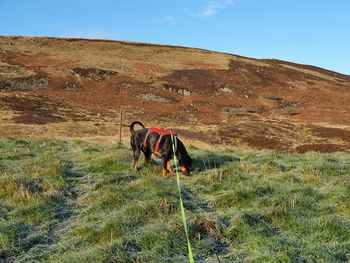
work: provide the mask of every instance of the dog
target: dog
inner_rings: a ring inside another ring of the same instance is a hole
[[[182,173],[186,175],[190,175],[190,171],[192,163],[192,160],[187,151],[184,145],[181,140],[177,138],[176,133],[164,130],[157,128],[146,128],[140,121],[135,121],[130,124],[130,131],[131,135],[130,142],[133,152],[134,161],[134,165],[133,167],[136,172],[138,169],[138,162],[141,152],[143,152],[145,159],[145,165],[148,165],[151,159],[152,153],[158,157],[162,159],[162,175],[166,176],[168,171],[173,174],[173,170],[170,161],[174,156],[173,145],[171,136],[173,136],[174,143],[175,147],[175,155],[179,163],[180,168],[179,169]],[[134,128],[135,125],[140,125],[142,129],[135,131]]]

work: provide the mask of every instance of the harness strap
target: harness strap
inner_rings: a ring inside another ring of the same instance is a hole
[[[146,149],[147,145],[147,140],[149,133],[150,135],[150,131],[148,128],[148,130],[145,137],[143,144],[144,149]]]
[[[155,145],[155,150],[154,154],[157,155],[158,155],[159,145],[160,147],[160,142],[163,136],[163,134],[160,134],[159,138]]]
[[[155,145],[155,149],[154,154],[156,156],[160,153],[158,153],[161,140],[164,134],[160,133],[157,133],[160,135],[158,140],[157,141]],[[152,132],[149,128],[146,134],[145,138],[143,142],[143,148],[146,149],[147,147],[147,139],[149,135]],[[174,141],[175,150],[174,154],[176,153],[177,147],[177,138],[176,133],[171,133],[171,136],[176,139]]]

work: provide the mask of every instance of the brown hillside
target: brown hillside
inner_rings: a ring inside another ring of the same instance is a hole
[[[232,147],[267,148],[276,150],[305,152],[311,150],[330,152],[350,149],[350,76],[311,66],[276,60],[261,60],[191,48],[116,41],[73,39],[16,37],[0,37],[0,136],[12,136],[98,139],[104,141],[112,141],[117,139],[119,112],[120,108],[124,107],[126,123],[136,119],[143,121],[148,126],[161,126],[178,131],[180,137],[190,144],[217,145]],[[128,133],[126,129],[123,137],[127,141]]]

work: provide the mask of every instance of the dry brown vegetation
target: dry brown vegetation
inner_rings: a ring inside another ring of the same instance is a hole
[[[198,49],[116,41],[48,38],[0,37],[0,136],[75,138],[110,142],[116,139],[119,108],[125,108],[125,124],[138,118],[149,126],[154,125],[178,129],[181,137],[191,143],[230,147],[265,148],[287,151],[348,151],[350,147],[350,124],[348,114],[350,110],[350,76],[314,67],[276,60],[260,60]],[[127,140],[128,134],[126,129],[124,139]]]

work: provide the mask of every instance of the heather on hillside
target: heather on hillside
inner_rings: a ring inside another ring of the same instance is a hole
[[[98,138],[111,141],[118,129],[119,112],[124,109],[124,125],[140,119],[146,126],[180,129],[182,138],[209,146],[240,147],[304,153],[308,151],[325,152],[350,151],[350,129],[349,122],[350,102],[350,76],[313,66],[272,59],[259,59],[201,49],[121,41],[40,37],[0,36],[0,134],[5,137],[34,137],[79,139],[83,137],[92,140]],[[123,140],[128,141],[129,132],[125,126]]]

